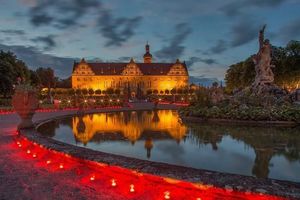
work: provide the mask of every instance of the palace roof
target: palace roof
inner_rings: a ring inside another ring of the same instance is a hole
[[[90,63],[83,60],[91,69],[95,74],[96,75],[121,75],[123,71],[129,63],[104,63],[92,62]],[[175,63],[134,63],[141,71],[144,75],[167,75],[171,68],[174,64],[178,64],[180,62],[178,61]],[[73,73],[74,71],[82,62],[82,61],[78,63],[74,63],[73,69]],[[185,69],[187,72],[187,68],[185,63],[180,63]]]

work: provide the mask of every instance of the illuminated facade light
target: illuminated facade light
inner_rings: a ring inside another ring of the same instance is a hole
[[[68,100],[68,104],[69,103],[72,101]]]
[[[111,102],[112,102],[112,99],[108,100]]]
[[[84,103],[87,103],[87,100],[84,100]]]

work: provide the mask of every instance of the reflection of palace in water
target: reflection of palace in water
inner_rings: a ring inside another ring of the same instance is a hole
[[[199,146],[201,152],[201,145],[211,145],[211,148],[216,151],[223,151],[219,147],[225,137],[229,137],[235,141],[239,141],[245,144],[247,148],[253,149],[255,156],[252,168],[252,174],[258,177],[264,178],[268,177],[272,166],[272,158],[276,156],[283,156],[289,163],[296,162],[300,162],[300,145],[299,128],[259,127],[225,126],[190,124],[182,124],[179,120],[177,111],[161,110],[163,111],[139,111],[115,113],[106,113],[80,116],[52,121],[42,125],[39,131],[44,135],[50,137],[54,137],[57,129],[61,126],[66,126],[71,127],[76,141],[85,144],[89,142],[122,141],[128,141],[134,144],[137,140],[142,141],[148,158],[155,144],[159,140],[173,140],[179,142],[183,140],[193,145]]]
[[[110,140],[129,140],[133,145],[138,140],[145,140],[145,148],[149,151],[146,153],[150,155],[150,151],[153,146],[154,139],[175,139],[178,143],[187,135],[187,127],[178,121],[178,113],[170,110],[162,110],[160,111],[150,111],[148,112],[138,111],[115,113],[102,113],[98,114],[73,117],[72,124],[73,132],[76,140],[86,145],[89,141],[93,141],[97,142]]]

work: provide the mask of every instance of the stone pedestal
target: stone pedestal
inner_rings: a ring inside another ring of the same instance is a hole
[[[36,94],[36,92],[32,91],[20,90],[16,90],[16,91],[12,98],[12,104],[16,112],[20,117],[21,118],[21,122],[18,126],[18,129],[32,128],[33,126],[32,118],[35,113],[35,111],[38,107],[38,100]]]

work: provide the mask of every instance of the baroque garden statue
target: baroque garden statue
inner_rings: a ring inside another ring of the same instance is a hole
[[[252,57],[252,59],[255,65],[255,70],[256,74],[255,79],[252,85],[252,90],[255,94],[260,95],[265,95],[267,94],[274,95],[277,97],[282,97],[288,94],[284,91],[284,90],[280,88],[275,84],[274,83],[274,74],[272,70],[275,66],[271,64],[272,56],[271,58],[272,52],[272,47],[269,40],[264,38],[264,33],[266,28],[265,24],[262,29],[259,32],[259,49],[257,54]]]

